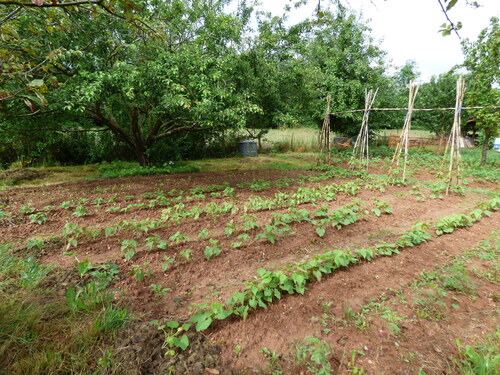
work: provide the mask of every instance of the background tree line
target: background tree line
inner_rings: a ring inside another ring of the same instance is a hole
[[[19,159],[36,162],[83,163],[121,159],[136,160],[142,165],[155,164],[178,159],[223,156],[235,149],[235,132],[251,128],[250,134],[259,135],[272,128],[305,126],[319,127],[323,119],[327,92],[332,96],[332,112],[363,108],[365,88],[380,88],[376,107],[405,107],[407,99],[407,84],[418,77],[417,67],[411,61],[391,75],[386,55],[370,37],[370,29],[353,13],[338,1],[329,9],[323,4],[317,15],[291,26],[287,21],[287,13],[280,17],[255,11],[251,2],[240,1],[236,11],[228,12],[229,0],[142,0],[144,1],[97,2],[67,6],[41,2],[42,6],[0,5],[0,129],[2,136],[0,159],[4,167]],[[466,63],[474,83],[470,102],[491,105],[498,103],[498,68],[498,59],[483,49],[495,42],[498,48],[498,20],[492,19],[490,27],[476,42],[465,41],[464,50],[469,57]],[[456,77],[452,73],[433,78],[422,86],[416,103],[421,107],[453,107]],[[443,135],[452,125],[452,112],[415,114],[415,125]],[[331,126],[335,133],[352,136],[358,133],[361,114],[336,115]],[[370,116],[371,129],[400,127],[405,114],[395,112],[380,112]],[[480,117],[490,138],[495,135],[496,113],[484,112]]]

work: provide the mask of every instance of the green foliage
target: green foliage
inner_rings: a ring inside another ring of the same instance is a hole
[[[496,373],[500,364],[500,332],[497,328],[495,334],[486,337],[486,342],[482,344],[474,346],[467,345],[464,347],[459,339],[456,339],[456,343],[459,353],[459,361],[454,361],[457,366],[460,373],[468,375],[492,375]]]
[[[209,241],[210,245],[205,247],[204,253],[207,260],[210,260],[213,256],[217,256],[221,253],[221,248],[219,244],[218,245],[219,241],[215,239],[209,239]]]
[[[449,108],[455,101],[457,75],[448,73],[437,76],[432,76],[429,82],[422,84],[416,98],[416,106],[419,108]],[[415,113],[415,118],[412,127],[415,125],[421,128],[426,129],[442,137],[449,132],[453,123],[453,111],[431,111],[429,112],[419,112]],[[446,141],[444,139],[443,148]]]
[[[32,214],[36,210],[31,204],[27,204],[29,205],[22,206],[20,210],[19,209],[19,213],[26,215],[27,214]]]
[[[168,291],[172,290],[169,288],[165,288],[161,285],[157,284],[151,284],[150,287],[151,291],[155,294],[155,296],[159,298],[163,296],[166,296],[168,292]]]
[[[114,178],[136,176],[179,173],[186,173],[197,172],[201,169],[193,164],[186,164],[178,162],[171,164],[166,164],[163,166],[153,166],[143,167],[133,163],[119,162],[115,161],[107,164],[101,164],[96,171],[98,177],[109,178]]]
[[[121,244],[120,250],[125,253],[124,256],[126,260],[131,260],[135,254],[136,252],[137,245],[137,241],[133,240],[123,240]]]
[[[381,216],[383,214],[390,214],[393,212],[392,211],[389,206],[389,203],[387,202],[380,201],[376,199],[375,200],[375,206],[376,206],[372,211],[377,217]]]
[[[153,275],[152,271],[147,267],[150,263],[151,262],[144,262],[142,266],[138,265],[132,265],[132,269],[130,273],[133,277],[134,275],[138,281],[143,282],[144,282],[146,277],[147,278],[152,277]]]
[[[29,215],[30,220],[32,223],[43,224],[47,221],[47,217],[46,213],[42,212],[39,212]]]
[[[435,228],[437,235],[441,235],[445,233],[452,233],[456,227],[460,227],[471,226],[474,222],[471,217],[464,214],[453,214],[441,219],[436,223]]]
[[[88,210],[82,205],[80,205],[76,207],[73,213],[74,216],[76,217],[80,217],[84,216],[88,214]]]
[[[481,208],[471,211],[470,215],[462,214],[453,214],[446,217],[442,218],[435,224],[435,228],[436,234],[441,235],[445,233],[452,233],[455,229],[455,228],[471,226],[475,222],[479,220],[485,216],[491,216],[490,210],[493,211],[500,209],[500,197],[494,197],[490,201],[477,204]]]
[[[100,311],[93,323],[93,327],[97,332],[102,333],[110,332],[111,331],[122,328],[130,319],[128,315],[128,311],[125,309],[121,309],[115,305],[110,304]]]
[[[189,339],[185,332],[189,330],[191,326],[190,324],[182,324],[176,321],[170,321],[164,324],[160,324],[158,320],[154,320],[149,323],[155,326],[161,331],[165,334],[165,339],[162,348],[167,351],[165,354],[173,357],[175,354],[175,347],[183,350],[187,349],[189,345]]]
[[[270,349],[264,347],[260,351],[268,362],[268,368],[271,372],[271,375],[279,375],[283,374],[283,370],[279,355],[276,352],[272,351],[268,350]]]
[[[463,65],[470,73],[467,82],[467,95],[465,99],[467,104],[473,106],[496,106],[500,99],[500,91],[499,87],[500,81],[500,25],[498,17],[492,17],[488,28],[483,29],[480,33],[476,41],[472,42],[466,39],[462,44],[462,48],[465,58]],[[485,166],[489,139],[497,136],[499,133],[500,112],[496,111],[492,111],[488,109],[480,109],[476,110],[472,110],[471,114],[476,115],[476,126],[481,129],[484,135],[481,164]]]
[[[94,281],[92,281],[83,286],[69,287],[66,292],[66,301],[69,308],[72,312],[85,311],[90,311],[107,302],[112,301],[113,296],[105,291],[105,286]]]
[[[308,371],[312,374],[319,375],[329,375],[333,372],[330,364],[329,357],[333,352],[331,346],[326,342],[313,336],[309,336],[304,339],[304,342],[300,342],[295,345],[296,349],[295,359],[298,364],[305,366]]]
[[[334,250],[327,250],[323,254],[315,255],[313,260],[308,259],[287,267],[282,270],[270,271],[263,269],[257,271],[259,276],[252,280],[247,282],[243,292],[234,292],[225,305],[219,302],[208,304],[201,304],[197,306],[199,310],[190,318],[190,322],[195,323],[197,331],[202,331],[208,328],[215,319],[224,319],[232,315],[239,316],[245,320],[248,315],[250,309],[267,308],[267,305],[277,299],[281,299],[284,294],[305,293],[307,283],[315,280],[320,281],[323,274],[329,274],[339,268],[346,267],[359,262],[363,259],[370,259],[376,255],[391,255],[398,252],[398,249],[419,244],[432,237],[425,230],[428,226],[418,222],[411,230],[402,233],[395,244],[385,244],[391,249],[390,253],[386,253],[377,246],[373,248],[356,251],[358,257],[350,251]]]

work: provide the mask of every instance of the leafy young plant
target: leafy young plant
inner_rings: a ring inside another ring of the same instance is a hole
[[[151,284],[150,287],[151,291],[155,294],[157,298],[160,298],[167,295],[168,291],[172,290],[169,288],[165,288],[161,285],[155,284]]]
[[[237,237],[239,241],[233,241],[231,244],[232,247],[234,248],[238,248],[242,246],[242,244],[250,239],[250,236],[247,234],[242,234]]]
[[[42,212],[39,212],[29,215],[30,220],[32,223],[43,224],[47,221],[47,217],[46,213]]]
[[[76,217],[80,217],[84,216],[88,214],[88,211],[84,206],[80,205],[76,207],[73,213],[74,216]]]
[[[378,217],[381,216],[383,214],[390,214],[393,212],[392,211],[389,206],[389,203],[387,202],[380,201],[376,199],[375,198],[375,203],[376,207],[371,211]]]
[[[330,375],[332,370],[330,364],[329,357],[333,352],[331,346],[327,342],[313,336],[309,336],[304,339],[304,342],[296,343],[296,352],[295,359],[297,363],[305,367],[310,373],[320,375]]]
[[[68,209],[72,207],[74,205],[73,201],[65,201],[60,204],[60,207],[64,209]]]
[[[168,248],[168,242],[162,239],[158,236],[152,236],[145,239],[146,245],[147,250],[151,250],[156,246],[157,249],[161,249],[164,250]]]
[[[452,233],[457,227],[461,227],[470,226],[476,221],[470,216],[463,214],[453,214],[446,217],[442,218],[437,222],[435,226],[435,230],[437,235],[441,235],[447,233]]]
[[[138,281],[143,282],[144,282],[146,278],[149,278],[153,276],[153,272],[148,267],[150,263],[151,262],[144,262],[142,266],[138,265],[132,265],[132,269],[130,273],[131,275],[136,277]]]
[[[128,240],[126,239],[122,241],[121,245],[120,250],[125,253],[124,256],[126,260],[131,260],[136,253],[137,245],[138,245],[137,241],[133,240]]]
[[[30,204],[24,206],[23,205],[19,211],[20,214],[25,214],[23,215],[34,213],[36,209]]]
[[[204,251],[205,257],[208,261],[209,260],[214,256],[218,256],[221,252],[221,248],[219,244],[219,241],[215,239],[209,239],[210,246],[206,246]]]
[[[185,249],[187,250],[180,251],[180,255],[182,255],[186,260],[190,260],[191,256],[192,249],[191,251],[191,249]]]
[[[175,260],[176,259],[171,258],[167,256],[166,256],[164,257],[163,258],[163,262],[161,265],[162,271],[165,272],[170,268],[171,264],[173,264]]]
[[[154,320],[149,323],[156,326],[158,330],[164,332],[165,338],[162,347],[166,352],[165,354],[173,357],[175,354],[175,347],[183,350],[187,349],[189,345],[189,338],[185,333],[190,329],[191,325],[186,323],[182,324],[176,321],[170,321],[164,324],[160,324],[158,320]]]
[[[228,237],[232,235],[236,230],[236,225],[232,219],[231,221],[227,222],[224,231],[225,233]]]
[[[208,230],[205,228],[204,228],[199,232],[198,237],[201,240],[206,238],[210,235]]]
[[[181,243],[183,241],[189,240],[187,239],[189,238],[180,232],[178,230],[175,234],[169,237],[169,240],[176,243],[177,244]]]
[[[42,250],[45,244],[45,242],[43,238],[33,237],[27,241],[27,249],[30,250],[34,248],[35,247],[39,249],[40,250]]]
[[[94,269],[94,267],[87,258],[84,261],[80,262],[77,263],[77,269],[80,276],[81,277],[89,271],[93,269]]]

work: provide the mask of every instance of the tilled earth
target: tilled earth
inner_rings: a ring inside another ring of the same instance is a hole
[[[56,289],[63,295],[69,286],[84,282],[76,271],[77,260],[87,259],[93,264],[112,262],[118,265],[120,272],[112,287],[120,291],[114,294],[137,318],[117,334],[114,353],[123,374],[224,374],[243,374],[259,372],[298,374],[312,372],[311,367],[297,360],[294,354],[311,335],[329,344],[328,359],[333,373],[349,373],[362,368],[368,374],[415,374],[422,368],[427,374],[453,373],[452,357],[457,357],[456,338],[469,345],[493,332],[498,321],[498,264],[492,259],[468,259],[464,271],[471,285],[469,292],[448,290],[440,299],[428,304],[439,306],[432,316],[423,316],[418,308],[420,302],[436,291],[432,283],[418,283],[422,276],[432,272],[442,273],[458,258],[500,228],[500,213],[496,212],[471,226],[443,236],[435,235],[427,243],[405,249],[398,255],[378,258],[339,270],[317,282],[309,284],[304,295],[288,295],[264,309],[253,310],[245,321],[232,317],[218,322],[201,334],[189,333],[191,345],[173,358],[165,355],[162,346],[165,334],[147,322],[153,319],[187,321],[198,303],[225,301],[234,292],[241,291],[245,281],[254,279],[259,268],[270,270],[279,269],[329,249],[353,249],[370,246],[383,241],[392,242],[401,231],[408,230],[416,222],[434,223],[441,218],[454,213],[466,213],[475,208],[478,202],[486,201],[498,187],[492,183],[471,184],[464,195],[451,194],[440,199],[432,199],[424,183],[434,178],[424,171],[413,178],[421,187],[421,195],[413,194],[412,184],[378,189],[362,186],[355,196],[339,192],[334,200],[296,205],[312,213],[320,207],[335,210],[358,199],[363,210],[360,220],[339,230],[329,227],[321,238],[310,222],[291,223],[292,234],[278,238],[275,245],[263,239],[254,239],[261,229],[241,230],[243,211],[213,215],[201,214],[199,219],[180,218],[178,222],[144,232],[121,230],[112,235],[80,238],[77,246],[68,248],[62,235],[67,223],[77,224],[81,227],[103,229],[124,221],[161,220],[165,206],[133,207],[160,192],[172,201],[184,190],[184,199],[189,189],[205,187],[205,197],[193,201],[178,198],[185,208],[230,202],[241,208],[252,197],[271,198],[278,193],[290,194],[302,188],[346,183],[356,178],[333,178],[319,182],[296,183],[299,175],[315,176],[318,172],[268,170],[230,173],[204,173],[105,180],[63,184],[49,187],[12,189],[0,195],[5,210],[12,214],[0,219],[0,238],[18,244],[18,252],[26,252],[26,239],[44,237],[46,244],[38,254],[41,262],[56,265],[43,287]],[[270,223],[275,213],[286,213],[286,208],[249,210],[260,227]],[[137,241],[136,255],[130,260],[125,260],[121,249],[124,239]],[[222,253],[207,260],[203,251],[210,245],[208,237],[217,241]],[[46,212],[46,221],[40,225],[29,219],[26,206],[35,208],[33,212]],[[168,242],[168,247],[147,249],[145,239],[155,236]],[[392,214],[374,215],[375,200],[387,202]],[[250,239],[237,249],[230,245],[241,234],[248,234]],[[252,181],[258,184],[264,181],[280,181],[262,190],[249,187]],[[169,289],[165,296],[156,296],[150,287],[151,283]],[[145,270],[144,282],[134,276],[134,266]],[[231,220],[239,228],[229,236],[224,231]],[[221,193],[223,183],[235,190],[226,196]],[[88,212],[78,218],[74,213],[79,205]],[[178,241],[167,240],[179,232],[186,237]],[[77,256],[62,255],[66,251],[77,251]],[[265,359],[263,348],[275,358]],[[210,236],[199,236],[204,229]],[[60,207],[69,201],[67,210]]]

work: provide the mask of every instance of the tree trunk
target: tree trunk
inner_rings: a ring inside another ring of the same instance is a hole
[[[148,166],[149,164],[149,160],[146,151],[145,147],[141,147],[141,145],[136,145],[134,150],[136,155],[137,160],[140,166]]]
[[[486,164],[487,158],[487,154],[489,141],[491,137],[491,131],[487,130],[485,130],[485,137],[483,143],[483,147],[481,161],[481,166],[485,166]]]
[[[139,123],[139,109],[135,106],[131,111],[131,134],[133,139],[134,149],[136,156],[138,162],[140,166],[149,166],[149,161],[146,153],[147,149],[142,134]]]

